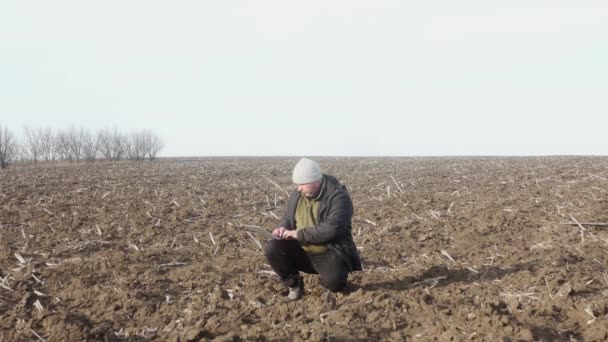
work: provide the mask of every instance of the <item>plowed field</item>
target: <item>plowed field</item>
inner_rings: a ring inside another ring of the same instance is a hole
[[[324,171],[337,176],[348,187],[355,207],[353,233],[362,258],[364,271],[350,274],[348,292],[326,296],[314,275],[305,275],[306,294],[299,302],[283,303],[285,291],[265,261],[261,247],[245,230],[245,225],[261,226],[271,232],[285,208],[291,171],[298,158],[223,158],[132,163],[103,163],[59,166],[14,167],[0,172],[0,341],[158,340],[181,341],[377,340],[500,341],[604,341],[608,339],[608,223],[608,180],[608,158],[553,157],[549,158],[316,158]]]

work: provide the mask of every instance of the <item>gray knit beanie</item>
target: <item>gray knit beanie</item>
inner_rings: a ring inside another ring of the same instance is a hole
[[[322,179],[322,175],[321,170],[318,164],[311,160],[306,158],[302,158],[296,165],[293,171],[292,179],[294,184],[305,184],[314,182]]]

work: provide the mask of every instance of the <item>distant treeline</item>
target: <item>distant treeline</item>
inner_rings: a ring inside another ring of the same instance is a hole
[[[67,129],[54,130],[50,128],[38,128],[24,127],[24,134],[20,141],[8,127],[0,126],[0,167],[4,168],[14,161],[28,161],[36,163],[40,161],[50,162],[59,161],[77,162],[82,161],[93,162],[100,159],[109,160],[141,160],[148,159],[153,160],[164,146],[162,140],[154,133],[148,130],[135,131],[128,134],[123,133],[116,129],[103,129],[95,132],[82,128],[71,127]]]

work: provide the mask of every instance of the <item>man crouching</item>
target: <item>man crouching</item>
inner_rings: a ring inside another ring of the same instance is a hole
[[[304,294],[303,279],[299,273],[300,271],[311,274],[320,274],[320,285],[333,292],[343,290],[347,282],[348,272],[361,271],[361,264],[358,252],[352,237],[352,223],[353,207],[351,199],[346,189],[334,176],[322,174],[319,165],[310,159],[302,158],[294,168],[292,178],[297,187],[297,191],[293,191],[289,197],[285,214],[278,227],[271,234],[278,239],[268,241],[265,252],[269,264],[289,289],[288,300],[298,300]]]

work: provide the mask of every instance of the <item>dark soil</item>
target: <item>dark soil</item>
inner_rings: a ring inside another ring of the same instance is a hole
[[[100,163],[89,165],[17,167],[0,172],[0,341],[60,340],[259,341],[307,340],[318,341],[418,340],[459,341],[604,341],[608,339],[608,226],[572,225],[563,223],[608,223],[608,158],[553,157],[549,158],[317,158],[322,168],[346,184],[354,201],[353,233],[363,260],[364,271],[351,274],[348,291],[327,297],[314,275],[305,275],[306,295],[298,302],[284,303],[285,290],[269,268],[257,243],[245,232],[244,225],[258,225],[271,232],[284,212],[291,170],[299,158],[225,158],[132,163]]]

